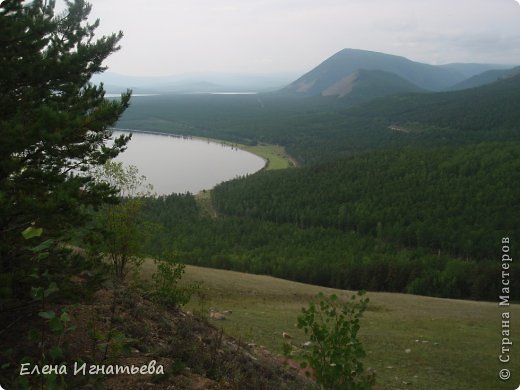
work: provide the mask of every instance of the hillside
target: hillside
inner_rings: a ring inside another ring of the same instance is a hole
[[[389,97],[383,100],[375,100],[365,105],[348,111],[355,115],[374,115],[394,122],[415,121],[428,125],[462,131],[481,132],[506,129],[513,130],[518,130],[517,126],[520,121],[519,103],[520,91],[520,73],[480,87],[467,90],[395,97]]]
[[[296,370],[287,366],[276,354],[247,345],[241,337],[234,338],[224,334],[220,328],[210,323],[206,313],[187,313],[172,305],[159,304],[152,296],[150,288],[156,269],[148,266],[151,262],[145,265],[146,278],[119,284],[110,277],[110,269],[93,269],[80,274],[67,269],[65,279],[60,281],[60,290],[46,300],[45,309],[63,313],[66,332],[55,323],[50,325],[43,348],[48,344],[53,346],[45,362],[56,364],[59,357],[67,359],[60,364],[69,368],[55,377],[42,375],[20,375],[20,362],[31,362],[30,367],[38,363],[38,349],[31,344],[31,338],[20,336],[34,333],[42,324],[42,314],[36,305],[2,306],[2,329],[0,341],[0,358],[2,362],[0,373],[0,384],[8,389],[87,389],[91,388],[113,390],[144,389],[205,389],[268,388],[302,389],[312,383]],[[108,367],[162,367],[162,372],[146,371],[137,375],[124,372],[115,375],[100,373],[93,376],[88,368],[101,365]],[[87,363],[86,374],[74,374],[73,362]]]
[[[367,101],[377,97],[410,92],[423,92],[424,90],[402,78],[392,73],[378,70],[368,70],[360,69],[350,74],[322,91],[321,96],[335,96],[353,102]]]
[[[520,74],[487,85],[471,89],[451,92],[399,95],[379,98],[358,106],[332,112],[303,115],[284,125],[286,129],[294,129],[292,134],[288,137],[289,130],[285,132],[286,146],[289,153],[302,162],[311,163],[359,152],[377,149],[408,146],[419,146],[424,147],[446,145],[457,145],[487,141],[504,141],[520,139]],[[403,131],[396,131],[397,127]]]
[[[453,71],[458,72],[463,78],[467,79],[485,72],[492,70],[498,70],[502,69],[504,70],[512,67],[509,65],[493,64],[485,63],[487,64],[479,63],[447,63],[449,64],[438,65],[439,67]]]
[[[162,227],[146,245],[148,254],[156,256],[172,249],[185,263],[256,273],[264,273],[283,278],[338,288],[401,292],[456,298],[494,299],[498,286],[494,257],[501,238],[507,236],[516,243],[520,234],[515,222],[519,218],[514,195],[519,192],[519,146],[518,142],[413,150],[391,151],[363,154],[325,164],[286,170],[268,171],[221,184],[211,192],[215,214],[200,216],[201,206],[192,195],[174,195],[147,200],[141,219]],[[513,295],[517,296],[520,286],[516,281]],[[513,248],[513,255],[517,255],[518,248]]]
[[[480,74],[474,76],[447,89],[450,90],[460,90],[478,87],[484,85],[492,83],[497,81],[501,79],[505,79],[516,75],[520,73],[520,67],[516,67],[511,69],[499,69],[489,70]]]
[[[293,223],[303,227],[334,227],[364,235],[370,235],[404,246],[412,247],[421,246],[467,258],[490,259],[495,252],[495,243],[507,234],[520,238],[520,232],[514,222],[520,216],[515,209],[515,193],[520,193],[520,142],[510,143],[491,143],[467,146],[379,152],[358,155],[315,166],[277,172],[265,172],[220,184],[212,191],[214,203],[221,214],[232,215],[264,220]]]
[[[370,303],[361,323],[361,338],[367,353],[365,367],[375,369],[377,389],[382,390],[413,388],[419,390],[443,389],[447,390],[474,389],[511,389],[510,383],[498,383],[496,372],[498,368],[497,345],[500,341],[496,319],[499,314],[496,303],[476,302],[433,298],[399,294],[369,292]],[[295,327],[296,318],[319,291],[347,299],[352,291],[336,290],[264,276],[215,269],[187,266],[186,282],[203,281],[203,293],[193,299],[187,308],[194,312],[207,312],[210,307],[223,311],[231,311],[224,321],[211,320],[212,324],[246,343],[254,343],[259,350],[263,345],[275,354],[282,352],[282,332],[287,332],[292,336],[291,343],[299,348],[307,339],[304,333]],[[515,348],[512,356],[510,370],[518,373],[520,355]],[[510,307],[512,318],[520,317],[520,307],[515,304]],[[147,275],[154,267],[148,262],[144,266],[143,275]]]
[[[520,232],[514,222],[519,218],[515,205],[515,193],[520,191],[516,182],[520,182],[518,162],[519,143],[506,144],[486,144],[436,149],[392,151],[363,154],[325,164],[286,171],[263,173],[221,184],[213,190],[214,203],[220,215],[255,221],[259,226],[267,221],[280,227],[286,224],[321,236],[321,244],[306,236],[307,242],[297,244],[305,248],[305,254],[284,255],[298,264],[298,268],[283,276],[326,285],[354,289],[364,285],[378,290],[421,293],[436,296],[492,299],[495,290],[493,258],[501,238],[509,235],[515,242],[520,236]],[[263,256],[273,273],[284,272],[284,266],[266,250]],[[285,248],[296,247],[294,236],[285,232]],[[312,270],[319,262],[321,266],[319,273]],[[343,242],[336,241],[343,231]],[[243,241],[248,232],[243,229]],[[230,266],[242,266],[231,261]]]
[[[304,96],[312,96],[321,95],[328,89],[339,83],[353,73],[361,69],[370,70],[378,70],[392,73],[423,89],[432,90],[440,90],[462,81],[465,77],[456,71],[422,63],[414,62],[403,57],[388,54],[354,49],[345,49],[330,57],[315,68],[280,91],[285,93]]]

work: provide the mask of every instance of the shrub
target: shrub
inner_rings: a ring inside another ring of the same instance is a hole
[[[356,389],[369,389],[374,382],[374,376],[365,374],[361,360],[365,355],[362,345],[358,338],[358,332],[360,328],[360,319],[368,304],[368,298],[363,298],[364,292],[360,292],[349,301],[345,302],[339,301],[337,295],[325,296],[322,292],[317,296],[319,303],[311,303],[307,309],[303,307],[302,314],[298,318],[297,326],[310,335],[311,347],[304,351],[304,361],[301,365],[303,369],[308,366],[314,368],[317,383],[325,389],[339,389],[343,390]]]
[[[182,306],[188,303],[193,293],[199,288],[199,284],[195,283],[189,284],[185,286],[179,286],[179,283],[185,271],[185,264],[163,261],[157,261],[157,271],[152,277],[153,283],[151,296],[155,301],[170,307],[175,307]]]

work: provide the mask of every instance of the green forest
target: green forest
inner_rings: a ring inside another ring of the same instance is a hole
[[[519,163],[520,77],[516,76],[474,89],[452,92],[409,94],[379,98],[360,105],[334,98],[292,98],[275,93],[246,96],[162,96],[138,100],[118,123],[120,127],[144,128],[232,140],[250,144],[266,142],[282,145],[299,163],[300,167],[278,171],[266,171],[220,184],[211,191],[211,204],[218,217],[212,219],[190,194],[147,199],[143,219],[161,225],[161,231],[146,245],[150,254],[157,255],[166,250],[174,250],[181,261],[193,264],[266,274],[333,287],[404,292],[455,298],[496,299],[499,268],[496,264],[501,238],[507,236],[514,242],[520,237],[518,226]],[[513,245],[514,255],[519,249]]]
[[[471,259],[491,258],[495,252],[494,244],[507,234],[518,236],[516,196],[520,191],[520,143],[489,143],[456,148],[452,147],[417,150],[388,151],[362,154],[325,164],[282,172],[264,172],[242,180],[234,180],[217,186],[213,191],[214,204],[222,214],[248,217],[275,222],[292,223],[301,227],[332,227],[374,237],[406,247],[423,247]]]
[[[518,192],[519,144],[501,144],[497,143],[463,147],[363,154],[321,165],[284,171],[264,172],[218,185],[212,192],[213,202],[220,217],[212,218],[201,213],[195,198],[189,194],[147,199],[142,218],[156,223],[163,228],[147,245],[151,254],[160,255],[160,251],[174,251],[179,259],[191,264],[273,275],[294,280],[339,288],[402,292],[456,298],[495,299],[499,281],[496,254],[503,236],[518,237],[516,196]]]

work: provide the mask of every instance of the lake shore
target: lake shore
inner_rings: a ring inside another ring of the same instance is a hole
[[[203,140],[219,144],[237,148],[244,151],[251,153],[261,158],[265,161],[265,165],[263,169],[268,170],[284,169],[299,166],[298,162],[288,154],[283,146],[263,143],[255,145],[248,145],[214,138],[186,135],[178,134],[171,132],[155,130],[147,130],[119,128],[112,128],[113,131],[133,132],[138,133],[159,135],[176,137],[184,139],[190,139]]]
[[[111,128],[115,135],[125,133],[134,135],[126,151],[114,159],[127,165],[134,165],[154,188],[158,195],[167,195],[171,193],[190,193],[195,194],[201,191],[211,189],[220,183],[234,178],[252,174],[266,168],[269,163],[266,158],[247,150],[240,149],[237,145],[210,140],[199,137],[183,136],[172,133],[124,128]]]

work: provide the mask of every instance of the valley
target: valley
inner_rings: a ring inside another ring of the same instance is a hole
[[[228,181],[197,197],[174,195],[146,200],[141,219],[161,226],[161,232],[145,243],[147,254],[159,257],[167,251],[175,253],[174,260],[188,264],[185,282],[202,281],[202,288],[186,308],[205,317],[210,311],[229,312],[224,320],[210,322],[239,340],[282,353],[282,332],[291,334],[291,342],[298,347],[307,339],[294,327],[297,315],[319,290],[346,296],[352,291],[368,289],[371,303],[363,321],[361,336],[367,352],[366,364],[377,372],[377,389],[508,388],[495,378],[500,368],[496,346],[500,338],[500,314],[496,301],[500,290],[496,254],[503,236],[517,242],[520,238],[515,194],[520,192],[520,129],[520,79],[517,73],[503,68],[496,72],[479,65],[434,67],[376,53],[344,50],[280,91],[242,96],[206,96],[166,95],[139,101],[120,121],[121,125],[218,139],[242,145],[247,150],[279,144],[278,157],[293,157],[299,164],[273,164],[276,168]],[[509,284],[513,302],[519,302],[520,282],[515,277]],[[405,73],[391,73],[393,68],[414,69],[415,80],[401,78]],[[360,63],[376,56],[379,60],[359,70]],[[518,264],[511,264],[511,274],[520,272]],[[518,256],[518,246],[512,245],[513,258]],[[145,274],[150,273],[154,266],[145,264]]]
[[[121,119],[122,124],[198,136],[218,138],[255,148],[264,143],[281,145],[300,164],[297,169],[265,171],[219,185],[203,198],[217,218],[200,217],[194,198],[173,196],[148,201],[142,218],[163,226],[164,230],[146,245],[150,255],[159,256],[168,247],[173,248],[185,263],[259,273],[337,288],[403,292],[453,298],[494,299],[498,288],[493,255],[502,237],[511,236],[515,242],[519,235],[514,194],[520,191],[518,174],[520,77],[513,75],[481,87],[451,92],[400,94],[377,98],[361,104],[351,104],[344,98],[326,96],[290,98],[285,93],[250,96],[173,96],[152,97],[142,100]],[[323,63],[330,67],[335,63],[334,56]],[[380,55],[391,63],[396,59]],[[320,66],[308,74],[319,73]],[[520,290],[516,281],[513,291]]]
[[[256,3],[197,10],[200,19],[185,26],[175,17],[191,6],[171,12],[155,12],[153,25],[163,28],[169,42],[158,47],[163,31],[121,63],[158,68],[130,76],[105,72],[105,58],[126,45],[121,32],[94,40],[98,19],[89,25],[90,4],[78,0],[67,2],[55,13],[55,2],[1,2],[3,55],[0,76],[0,388],[33,388],[294,389],[510,389],[519,382],[520,356],[515,332],[520,311],[520,224],[520,73],[514,50],[494,61],[491,54],[519,36],[511,29],[481,40],[480,30],[459,38],[445,52],[446,38],[437,34],[406,35],[422,25],[405,20],[372,20],[370,31],[399,39],[365,46],[431,60],[425,63],[395,54],[338,46],[332,24],[328,40],[321,35],[338,15],[341,29],[352,25],[340,14],[330,17],[340,2],[319,9],[329,16],[326,25],[317,26],[310,1],[288,19],[273,12],[262,32],[264,38],[295,18],[313,15],[289,34],[272,35],[279,51],[267,53],[275,44],[267,41],[252,58],[245,58],[254,39],[233,54],[233,43],[257,31],[254,24],[240,25],[237,12],[243,8],[256,17],[266,16]],[[167,369],[158,373],[106,372],[72,377],[63,372],[21,374],[20,366],[63,367],[77,363],[139,367],[157,363]],[[306,50],[315,38],[300,39],[308,30],[321,37],[318,52]],[[270,68],[272,73],[225,73],[223,68],[246,69]],[[106,3],[105,7],[121,18],[134,7],[125,5],[117,11]],[[146,177],[157,186],[157,194],[147,190]],[[221,23],[220,16],[234,14],[233,23]],[[514,12],[504,6],[500,24]],[[190,38],[203,31],[208,35],[190,43]],[[185,65],[185,74],[166,74]],[[442,40],[432,47],[418,41]],[[295,58],[301,47],[309,57]],[[440,10],[442,24],[451,16]],[[160,60],[173,52],[176,61]],[[408,7],[411,20],[419,8]],[[423,57],[411,48],[424,47]],[[196,68],[192,54],[206,71]],[[116,129],[132,129],[134,136]]]

